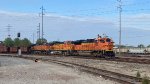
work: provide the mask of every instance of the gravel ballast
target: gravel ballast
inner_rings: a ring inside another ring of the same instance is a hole
[[[107,80],[101,77],[93,76],[93,75],[78,71],[77,69],[74,69],[63,66],[56,64],[52,63],[36,62],[35,62],[31,60],[21,59],[22,58],[8,57],[0,56],[0,84],[119,84],[113,81]]]
[[[115,72],[124,74],[132,76],[136,76],[137,72],[141,72],[140,73],[143,78],[145,75],[149,77],[150,77],[150,65],[148,64],[131,63],[123,62],[110,61],[102,60],[85,59],[80,58],[66,57],[61,56],[63,57],[51,56],[47,57],[37,56],[35,57],[42,57],[44,60],[44,58],[48,59],[52,59],[57,60],[55,59],[62,61],[71,62],[80,64],[93,67],[106,70]]]

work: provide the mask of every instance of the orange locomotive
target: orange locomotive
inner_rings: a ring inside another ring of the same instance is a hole
[[[88,53],[95,56],[101,56],[108,57],[106,56],[112,57],[116,56],[115,55],[113,51],[114,43],[115,42],[111,41],[113,40],[107,37],[102,37],[98,35],[98,38],[96,39],[79,40],[75,41],[71,41],[59,42],[55,42],[50,44],[42,45],[36,45],[31,48],[32,52],[35,53],[53,54],[71,55],[79,55],[81,53]]]

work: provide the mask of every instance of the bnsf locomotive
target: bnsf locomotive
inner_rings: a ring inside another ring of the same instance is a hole
[[[49,55],[54,54],[69,55],[79,55],[81,53],[88,53],[93,56],[97,56],[110,57],[114,57],[115,55],[113,51],[114,43],[115,42],[111,41],[113,40],[107,37],[102,37],[98,35],[97,39],[93,39],[81,40],[73,41],[57,42],[53,42],[49,44],[39,45],[35,45],[31,47],[31,52],[34,54],[47,54]]]

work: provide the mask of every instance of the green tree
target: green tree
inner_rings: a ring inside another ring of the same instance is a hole
[[[37,39],[36,44],[40,44],[47,43],[47,41],[44,37],[42,42],[42,39]]]
[[[28,38],[23,38],[25,39],[21,40],[21,46],[26,47],[30,46],[31,44],[30,40],[26,39]]]
[[[19,38],[15,38],[14,41],[14,46],[16,47],[20,47],[21,43],[21,40]]]
[[[10,47],[14,46],[14,41],[10,38],[6,38],[4,41],[4,45],[8,47]]]
[[[150,45],[147,46],[149,49]]]
[[[143,48],[146,47],[142,44],[140,44],[136,47],[141,48]]]
[[[121,45],[120,48],[126,48],[126,46],[125,45]]]

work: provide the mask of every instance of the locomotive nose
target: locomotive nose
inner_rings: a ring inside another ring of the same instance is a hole
[[[107,50],[112,50],[113,48],[113,43],[108,43],[107,48],[109,49]]]

